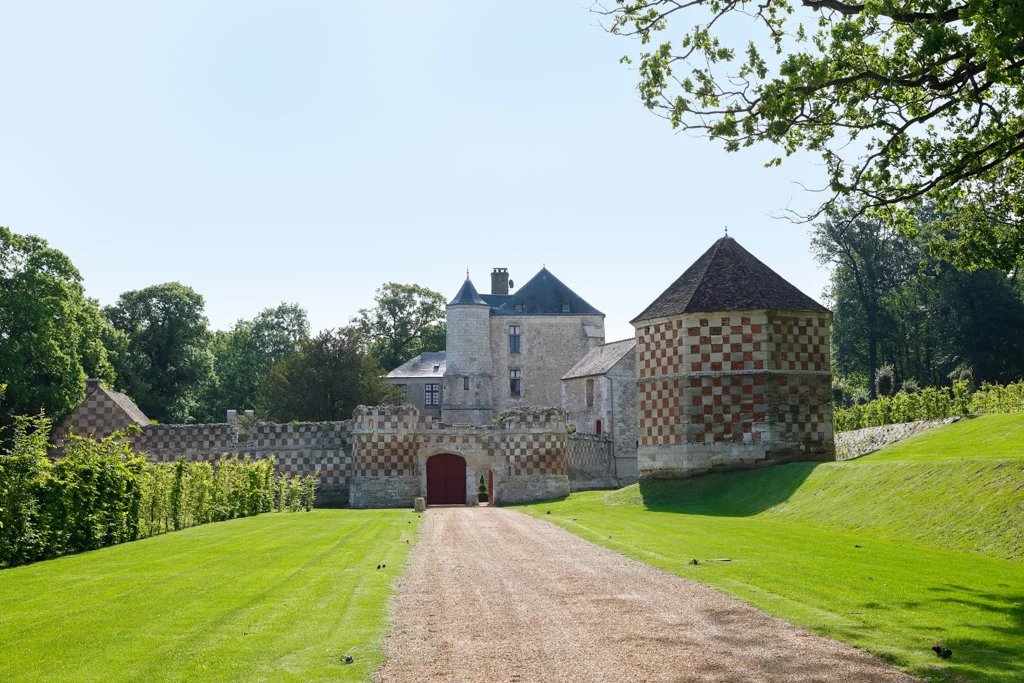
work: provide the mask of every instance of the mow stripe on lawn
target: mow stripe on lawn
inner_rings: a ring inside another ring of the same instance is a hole
[[[772,614],[871,651],[932,681],[1024,681],[1024,442],[1024,415],[999,415],[938,428],[910,442],[847,463],[797,463],[751,471],[641,484],[613,492],[585,492],[557,502],[522,507],[590,540],[657,567],[720,588]],[[953,650],[952,659],[940,661],[930,649],[936,641]]]
[[[388,621],[387,605],[393,582],[403,567],[420,525],[417,516],[407,511],[316,510],[308,513],[264,515],[218,523],[131,543],[0,572],[0,634],[0,680],[27,681],[65,679],[88,681],[157,680],[368,680],[383,661],[380,646]],[[347,652],[356,658],[350,666],[340,659]]]

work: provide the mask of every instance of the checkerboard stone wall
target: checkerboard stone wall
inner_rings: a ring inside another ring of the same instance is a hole
[[[103,391],[95,391],[90,393],[78,407],[57,427],[51,439],[56,446],[60,447],[67,433],[73,433],[84,436],[93,436],[97,438],[104,438],[135,423],[120,406]]]
[[[829,334],[831,320],[829,314],[805,314],[763,311],[710,314],[687,314],[637,325],[638,403],[639,446],[650,454],[695,453],[714,447],[715,456],[706,458],[707,464],[722,465],[721,445],[752,449],[751,454],[737,455],[737,460],[758,460],[784,453],[828,457],[832,454],[831,380],[829,374]],[[703,459],[686,457],[683,461],[700,463]]]

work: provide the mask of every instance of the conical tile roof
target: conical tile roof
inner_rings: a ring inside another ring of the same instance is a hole
[[[452,301],[447,305],[489,305],[480,296],[468,276],[463,285]]]
[[[826,308],[788,282],[738,244],[734,239],[726,236],[718,240],[631,323],[685,313],[760,310],[778,310],[800,312],[829,312]]]

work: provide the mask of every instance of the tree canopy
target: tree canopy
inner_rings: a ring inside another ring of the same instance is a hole
[[[192,289],[178,282],[172,282],[123,293],[115,304],[106,308],[105,313],[112,325],[127,337],[126,348],[117,361],[118,386],[129,394],[148,416],[162,422],[192,422],[200,408],[201,396],[212,375],[212,353],[203,297]]]
[[[365,344],[360,331],[353,326],[335,330],[326,330],[311,338],[299,340],[297,351],[285,357],[273,367],[258,409],[270,419],[280,421],[336,421],[350,418],[355,407],[361,404],[373,405],[400,400],[401,394],[382,379],[383,371],[374,358],[364,351]]]
[[[830,196],[809,218],[835,208],[838,197],[853,199],[859,215],[873,214],[913,232],[913,205],[927,199],[945,216],[944,253],[961,265],[1017,268],[1024,257],[1021,193],[1024,166],[1024,5],[1018,0],[765,0],[757,3],[734,0],[618,0],[614,6],[595,8],[608,18],[610,32],[638,38],[643,46],[639,58],[639,92],[645,106],[666,118],[673,127],[722,141],[728,151],[766,142],[778,152],[766,162],[772,166],[801,149],[820,154],[826,164]]]
[[[419,354],[424,352],[445,350],[445,328],[446,300],[442,294],[418,285],[389,282],[384,284],[375,292],[375,307],[360,310],[355,322],[369,344],[370,352],[385,370],[391,370]]]
[[[34,415],[43,411],[58,420],[76,406],[84,396],[86,376],[94,376],[112,384],[116,374],[106,347],[123,343],[123,338],[112,329],[103,317],[97,303],[85,296],[80,274],[68,257],[39,237],[19,235],[7,228],[0,226],[0,381],[8,385],[6,400],[0,409],[0,424],[10,424],[10,417],[16,415]]]

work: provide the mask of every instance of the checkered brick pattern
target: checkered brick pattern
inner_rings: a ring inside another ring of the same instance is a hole
[[[683,417],[680,403],[683,393],[680,389],[680,380],[676,379],[645,380],[638,383],[638,407],[639,429],[641,445],[667,445],[682,443],[681,425]]]
[[[610,474],[613,468],[613,455],[611,439],[602,436],[574,434],[568,436],[566,442],[566,459],[571,477],[576,478],[583,476],[600,476]]]
[[[706,376],[688,378],[685,391],[686,439],[687,443],[761,443],[761,432],[754,429],[755,424],[765,425],[768,411],[767,384],[766,376],[762,374]]]
[[[505,441],[510,475],[517,476],[567,475],[568,471],[565,454],[565,435],[538,433],[534,434],[519,434],[511,436]]]
[[[60,445],[65,435],[71,433],[83,436],[93,436],[97,438],[104,438],[131,425],[136,424],[134,420],[103,391],[93,391],[55,431],[53,439],[55,444]]]
[[[259,423],[253,426],[249,434],[249,442],[253,445],[266,448],[284,447],[300,449],[321,448],[331,444],[339,444],[348,438],[348,423],[336,422],[323,422],[292,425],[286,424]]]
[[[708,372],[764,370],[767,362],[766,326],[764,320],[740,315],[690,318],[683,320],[684,328],[681,340],[683,351],[683,372]]]
[[[682,331],[682,319],[675,319],[659,323],[643,326],[637,329],[637,371],[640,379],[679,374],[681,367],[681,360],[677,342]]]
[[[354,475],[363,477],[403,476],[416,474],[416,454],[417,448],[415,439],[391,433],[370,433],[355,435],[354,440]]]
[[[142,428],[142,434],[136,442],[138,448],[156,456],[172,459],[194,453],[224,453],[237,449],[233,430],[226,424],[206,424],[204,425],[149,425]]]
[[[773,416],[777,427],[784,439],[812,446],[831,441],[832,409],[831,402],[831,380],[829,376],[783,375],[774,378],[777,401]]]
[[[815,371],[828,371],[830,367],[829,357],[830,349],[830,319],[826,316],[802,316],[792,317],[786,316],[773,320],[771,324],[771,334],[774,348],[773,355],[773,367],[778,370]]]

